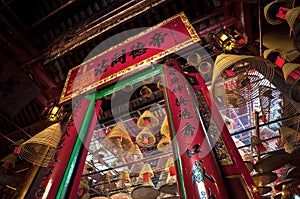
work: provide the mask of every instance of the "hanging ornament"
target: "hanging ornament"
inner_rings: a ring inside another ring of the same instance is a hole
[[[152,95],[152,90],[148,87],[145,85],[141,88],[140,93],[140,95],[143,97],[151,97]]]
[[[147,127],[152,128],[156,127],[159,123],[159,120],[148,110],[146,110],[139,118],[137,122],[137,126],[140,128],[142,128]]]
[[[157,85],[156,85],[159,90],[162,90],[163,88],[163,84],[161,80],[160,79],[157,83]]]
[[[169,157],[166,165],[165,170],[168,171],[168,176],[165,184],[160,187],[160,192],[170,194],[174,194],[174,195],[178,192],[177,181],[176,175],[176,171],[174,163],[174,161],[173,157]]]
[[[202,60],[201,56],[197,53],[192,53],[188,55],[187,59],[187,63],[192,66],[195,66],[200,64]]]
[[[137,161],[143,159],[143,155],[141,151],[138,146],[139,145],[134,145],[128,153],[126,159],[129,161]]]
[[[112,131],[109,131],[104,140],[105,140],[104,142],[110,141],[112,143],[119,148],[123,148],[125,151],[129,151],[133,145],[133,143],[123,123],[124,122],[119,121],[111,130]],[[121,147],[119,146],[120,144],[121,146]]]
[[[163,136],[159,142],[157,146],[157,148],[159,151],[166,152],[170,152],[172,150],[171,145],[171,141],[169,137]]]
[[[161,127],[160,132],[163,136],[168,137],[170,137],[170,133],[169,128],[167,115],[164,119],[164,120]]]
[[[133,199],[142,199],[140,198],[147,199],[155,199],[159,196],[160,192],[158,190],[154,189],[154,185],[151,179],[152,178],[154,177],[154,174],[151,168],[150,164],[144,164],[144,165],[139,175],[139,177],[143,179],[143,181],[142,186],[138,187],[133,190],[131,194]]]
[[[137,144],[141,145],[139,146],[145,146],[143,147],[147,146],[148,147],[153,145],[156,141],[156,139],[149,128],[148,127],[144,127],[141,132],[137,135],[136,140]]]

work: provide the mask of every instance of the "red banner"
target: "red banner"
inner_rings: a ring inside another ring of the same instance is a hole
[[[185,78],[179,71],[180,67],[177,61],[171,60],[164,65],[164,71],[166,82],[165,99],[168,101],[170,112],[168,116],[170,124],[173,124],[174,128],[174,134],[171,134],[174,145],[174,150],[177,155],[175,162],[177,166],[177,177],[179,184],[179,189],[182,196],[189,199],[208,198],[220,198],[225,199],[229,198],[227,190],[213,152],[209,142],[208,137],[201,123],[200,117],[197,112],[196,102],[192,97]]]
[[[181,13],[169,19],[135,36],[128,39],[124,42],[85,62],[75,68],[70,70],[59,103],[63,103],[75,97],[105,84],[115,81],[124,75],[132,71],[146,67],[146,65],[165,56],[170,53],[177,51],[195,42],[200,40],[200,39],[193,27],[188,20],[184,13]]]

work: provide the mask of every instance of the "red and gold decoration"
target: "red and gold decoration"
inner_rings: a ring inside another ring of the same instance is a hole
[[[184,48],[200,40],[199,36],[184,13],[180,13],[168,19],[157,25],[148,29],[137,37],[133,37],[128,39],[119,45],[104,52],[92,59],[70,70],[68,74],[62,94],[60,98],[60,103],[64,103],[72,99],[72,98],[112,82],[112,81],[116,81],[123,76],[142,67],[146,63],[150,63],[177,50]],[[117,58],[116,55],[120,55]]]

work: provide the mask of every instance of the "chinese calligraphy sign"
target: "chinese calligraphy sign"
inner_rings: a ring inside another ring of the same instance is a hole
[[[118,80],[122,76],[132,71],[145,67],[145,65],[157,60],[166,55],[190,45],[200,40],[198,35],[183,12],[178,14],[153,27],[148,29],[141,33],[126,40],[122,43],[113,47],[110,49],[93,58],[70,70],[60,99],[60,103],[64,103],[73,98],[87,92]],[[177,90],[181,89],[179,86]]]

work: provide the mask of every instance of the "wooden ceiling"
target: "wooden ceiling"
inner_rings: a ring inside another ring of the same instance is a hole
[[[3,0],[0,4],[0,98],[1,103],[0,110],[0,139],[1,147],[0,158],[5,154],[5,147],[29,134],[32,136],[44,128],[47,124],[42,113],[44,108],[52,102],[56,102],[60,96],[68,71],[72,68],[80,64],[86,59],[96,55],[89,52],[105,40],[106,49],[124,40],[123,36],[109,43],[106,39],[118,33],[128,30],[144,27],[150,27],[178,13],[183,11],[194,26],[201,37],[202,43],[208,52],[212,52],[213,44],[209,39],[209,34],[219,30],[223,25],[241,24],[241,8],[252,10],[252,14],[245,16],[245,22],[250,21],[251,16],[255,15],[257,6],[255,2],[250,1],[243,4],[239,1],[221,0],[112,0],[32,0],[28,1],[16,0]],[[254,40],[253,34],[257,34],[257,28],[252,28],[250,38]],[[256,21],[249,25],[256,27]],[[96,53],[100,52],[105,49],[100,49]]]

